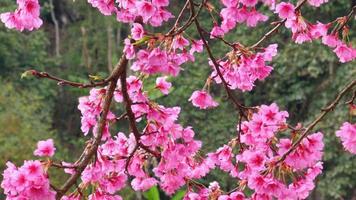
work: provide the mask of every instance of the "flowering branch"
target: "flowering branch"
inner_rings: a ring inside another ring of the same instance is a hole
[[[284,20],[277,22],[275,26],[269,31],[260,38],[260,40],[259,40],[249,48],[253,49],[257,47],[266,40],[271,37],[274,33],[278,31],[278,30],[287,20],[288,19],[284,19]],[[300,2],[295,9],[295,11],[299,11],[303,5],[308,1],[306,0],[304,0]]]
[[[125,71],[128,62],[124,54],[110,76],[111,77],[109,83],[108,88],[106,92],[103,104],[103,108],[101,114],[98,124],[98,128],[97,132],[94,137],[92,142],[86,147],[84,151],[84,155],[82,159],[79,163],[76,163],[76,168],[75,172],[62,186],[58,191],[56,195],[56,200],[60,200],[63,195],[75,184],[78,178],[80,178],[81,174],[95,154],[97,153],[98,146],[99,146],[104,129],[106,123],[107,117],[112,100],[115,89],[119,78]]]
[[[88,134],[91,130],[94,136],[86,143],[86,147],[77,161],[72,164],[36,160],[26,161],[19,169],[9,161],[1,184],[8,198],[31,197],[33,189],[43,188],[39,194],[35,194],[37,199],[78,200],[85,197],[87,188],[93,187],[87,199],[121,199],[117,192],[124,187],[129,178],[134,191],[145,191],[158,184],[163,191],[172,196],[180,187],[187,185],[186,199],[194,198],[211,199],[246,199],[244,191],[247,186],[255,194],[249,195],[252,199],[268,198],[273,199],[305,199],[322,167],[323,133],[308,134],[340,102],[341,98],[354,89],[356,80],[347,85],[316,119],[305,128],[299,124],[294,128],[287,123],[288,111],[280,110],[276,104],[247,107],[234,96],[234,90],[251,91],[255,86],[255,82],[265,80],[274,68],[268,65],[277,54],[277,44],[260,47],[262,43],[273,35],[284,24],[293,32],[292,38],[297,44],[321,38],[324,44],[333,48],[341,63],[354,60],[354,50],[351,45],[339,39],[338,34],[330,35],[329,27],[334,23],[338,23],[331,32],[343,30],[343,40],[348,29],[344,27],[355,12],[355,8],[346,16],[327,24],[318,23],[314,24],[303,18],[300,9],[306,2],[317,7],[327,0],[300,0],[296,7],[290,2],[281,2],[274,8],[281,20],[249,48],[237,42],[233,44],[225,40],[223,36],[236,27],[236,23],[246,23],[250,27],[256,26],[258,22],[267,21],[267,16],[257,10],[261,1],[253,0],[225,0],[220,2],[224,7],[221,11],[221,27],[213,14],[218,13],[208,0],[202,0],[201,5],[191,0],[186,0],[173,25],[167,33],[148,33],[146,26],[158,27],[174,17],[167,9],[170,0],[151,0],[111,1],[93,0],[88,2],[105,15],[116,15],[118,21],[125,23],[132,23],[131,34],[124,41],[123,55],[110,76],[97,82],[85,83],[72,82],[46,73],[30,70],[23,74],[56,81],[60,85],[67,85],[80,88],[91,88],[90,95],[79,98],[78,108],[82,113],[81,129],[84,134]],[[172,84],[167,81],[165,76],[177,77],[184,62],[194,61],[196,53],[204,52],[204,46],[214,69],[201,91],[194,91],[189,100],[196,108],[209,109],[219,105],[208,92],[211,81],[221,84],[239,115],[236,137],[219,149],[203,156],[199,155],[202,145],[201,141],[195,139],[195,134],[192,127],[185,127],[177,122],[181,111],[181,107],[166,107],[155,102],[150,96],[144,82],[148,76],[158,75],[154,89],[165,95],[169,95]],[[18,1],[18,8],[13,12],[1,14],[0,19],[7,27],[21,30],[31,30],[41,25],[39,0]],[[205,177],[215,167],[231,174],[230,176],[237,179],[238,186],[233,190],[224,194],[217,182],[213,182],[206,186],[196,181]],[[59,189],[51,184],[47,169],[51,166],[72,174]],[[34,155],[44,157],[52,157],[56,149],[52,139],[38,142]],[[232,48],[224,57],[216,58],[206,36],[210,33],[210,39],[217,39]],[[356,153],[356,149],[349,144],[353,124],[345,123],[337,134],[350,152]],[[110,125],[120,120],[127,120],[130,131],[129,137],[120,132],[113,137],[110,133]],[[197,18],[204,7],[213,18],[214,26],[210,32],[204,29]],[[125,111],[121,116],[117,116],[109,110],[113,99],[119,103],[123,103]],[[186,39],[185,31],[194,23],[199,39],[190,36]],[[131,69],[139,72],[140,76],[128,76],[128,59],[133,61]],[[277,133],[292,129],[291,138],[280,137]],[[137,123],[138,119],[146,122],[145,128],[140,131]],[[146,165],[151,158],[158,162],[152,169]],[[270,0],[261,2],[274,10]],[[356,96],[354,91],[352,99],[347,102],[352,103]],[[239,152],[235,151],[236,144],[240,145]],[[75,186],[74,192],[66,195]],[[274,167],[284,161],[283,166]],[[190,14],[186,21],[185,14]],[[80,177],[82,182],[78,185]]]
[[[322,111],[315,120],[310,123],[306,128],[300,137],[299,137],[288,151],[284,153],[276,163],[277,164],[283,162],[289,154],[290,154],[294,151],[295,151],[298,146],[302,141],[310,132],[329,112],[333,111],[335,107],[336,107],[343,96],[345,95],[356,86],[356,79],[355,79],[346,86],[341,91],[336,97],[327,107],[322,109]]]
[[[140,139],[141,135],[136,125],[136,118],[132,110],[131,105],[132,107],[132,102],[130,98],[127,90],[126,75],[126,65],[120,78],[122,90],[123,99],[125,104],[126,112],[129,122],[130,127],[135,137],[137,143],[137,147],[140,147],[153,155],[158,158],[160,158],[160,154],[157,152],[153,151],[141,143],[140,144]],[[136,147],[132,153],[132,155],[133,155],[137,149]]]
[[[247,120],[247,115],[244,110],[249,108],[243,105],[236,99],[232,93],[232,92],[228,86],[229,85],[226,81],[219,68],[220,66],[213,55],[213,54],[203,34],[203,30],[200,25],[200,24],[197,19],[194,19],[195,24],[199,35],[202,40],[205,47],[209,56],[209,57],[213,63],[214,67],[217,72],[218,75],[222,81],[223,84],[226,92],[228,96],[239,110],[240,116],[242,116],[246,118]],[[193,15],[195,12],[194,8],[194,4],[192,0],[189,0],[191,5],[191,11]]]

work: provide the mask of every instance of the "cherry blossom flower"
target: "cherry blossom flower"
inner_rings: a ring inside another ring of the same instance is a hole
[[[352,48],[352,47],[345,44],[339,44],[334,50],[335,53],[339,59],[341,63],[349,62],[355,59],[356,57],[356,49]]]
[[[317,7],[321,6],[320,5],[328,2],[328,0],[308,0],[307,2],[311,5]]]
[[[167,95],[168,94],[170,89],[172,85],[171,83],[166,81],[167,77],[158,77],[156,80],[156,88],[160,90],[163,94]]]
[[[139,40],[143,38],[144,34],[144,30],[142,25],[138,23],[134,23],[132,26],[131,31],[132,38],[135,40]]]
[[[88,0],[88,4],[89,3],[94,7],[98,9],[103,15],[110,15],[116,11],[115,3],[114,0]]]
[[[293,4],[284,2],[282,2],[278,4],[277,3],[275,13],[278,13],[279,17],[283,19],[290,18],[292,19],[295,18],[296,14],[295,16],[295,8]]]
[[[14,12],[8,12],[0,14],[0,20],[4,23],[7,28],[12,29],[14,28],[20,31],[27,30],[32,31],[33,29],[37,29],[41,26],[43,22],[42,21],[39,17],[40,13],[40,6],[38,0],[19,0],[17,1],[18,7]]]
[[[39,156],[45,156],[52,157],[54,155],[56,148],[54,146],[53,139],[49,139],[44,141],[39,141],[37,144],[37,148],[34,152],[34,155]]]
[[[352,124],[348,122],[345,122],[337,132],[336,130],[336,136],[340,138],[345,149],[353,154],[356,154],[356,124]]]
[[[205,109],[214,107],[218,106],[218,103],[215,101],[213,99],[206,91],[194,91],[190,98],[189,97],[189,101],[191,101],[193,105],[200,108],[201,109]]]

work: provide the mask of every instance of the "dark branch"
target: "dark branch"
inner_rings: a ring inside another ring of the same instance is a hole
[[[117,82],[119,78],[123,73],[126,68],[128,62],[124,54],[110,76],[111,77],[109,83],[104,100],[102,112],[98,124],[98,129],[93,140],[87,147],[85,150],[82,160],[75,164],[77,165],[76,171],[62,186],[59,190],[56,195],[56,199],[59,200],[77,181],[81,175],[83,171],[87,166],[90,162],[94,155],[96,155],[97,150],[100,143],[105,125],[106,125],[107,117],[112,100],[115,89],[117,85]]]
[[[334,110],[334,109],[338,104],[343,96],[353,89],[354,86],[356,86],[356,79],[351,82],[344,88],[341,91],[336,97],[326,108],[322,109],[322,111],[316,119],[308,125],[302,134],[298,139],[287,152],[284,153],[281,157],[276,163],[277,164],[284,161],[288,155],[294,151],[305,137],[309,134],[312,129],[330,112]]]

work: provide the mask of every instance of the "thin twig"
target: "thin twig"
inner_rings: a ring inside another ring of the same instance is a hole
[[[356,5],[354,6],[353,6],[351,10],[346,17],[345,15],[344,18],[340,26],[334,31],[333,32],[332,34],[339,32],[348,22],[356,12]]]
[[[302,141],[318,123],[330,112],[334,110],[334,109],[337,105],[343,96],[349,92],[355,85],[356,87],[356,79],[351,82],[344,88],[341,91],[336,97],[326,108],[322,109],[322,111],[317,118],[308,125],[302,134],[298,139],[287,152],[285,152],[275,164],[277,164],[283,162],[289,154],[293,152],[298,146]]]
[[[225,79],[223,75],[220,70],[220,64],[218,63],[213,55],[209,45],[205,38],[203,34],[203,31],[197,19],[194,20],[194,21],[199,35],[202,40],[204,45],[211,60],[218,75],[222,81],[224,87],[228,96],[239,110],[241,116],[245,117],[247,120],[247,115],[244,110],[248,108],[240,103],[238,101],[234,96],[228,85],[229,85]],[[192,0],[190,0],[191,6],[191,11],[194,15],[195,12]]]
[[[111,76],[104,80],[99,82],[93,83],[80,83],[67,80],[57,77],[46,72],[39,72],[35,70],[29,70],[30,73],[34,76],[38,78],[44,78],[56,81],[58,82],[58,85],[63,86],[67,85],[70,86],[80,88],[89,88],[101,86],[105,86],[110,82],[112,78]]]
[[[254,44],[249,48],[253,49],[256,48],[264,41],[269,38],[284,24],[287,20],[288,19],[283,19],[285,20],[280,21],[270,30],[265,34]],[[306,0],[301,1],[296,7],[295,10],[296,12],[300,10],[303,5],[308,1]]]

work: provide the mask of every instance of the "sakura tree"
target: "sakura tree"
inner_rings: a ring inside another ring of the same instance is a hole
[[[356,96],[356,79],[350,81],[309,125],[303,126],[299,124],[295,126],[288,123],[289,114],[274,103],[267,105],[245,105],[235,97],[235,92],[248,92],[254,89],[255,82],[263,80],[273,72],[273,58],[278,52],[278,45],[269,41],[272,36],[284,27],[292,32],[291,42],[299,44],[319,40],[334,52],[341,63],[350,62],[356,58],[356,50],[347,39],[349,30],[348,23],[354,17],[356,6],[343,16],[326,23],[308,21],[303,15],[302,10],[304,6],[320,7],[329,0],[300,0],[296,3],[271,0],[219,0],[219,6],[215,6],[208,0],[187,0],[176,16],[170,12],[170,0],[88,0],[88,3],[104,15],[114,15],[119,23],[124,23],[131,27],[131,34],[123,41],[125,45],[121,58],[109,76],[102,80],[86,83],[72,82],[44,72],[29,70],[24,74],[56,81],[58,85],[82,88],[91,88],[89,95],[79,98],[78,108],[81,113],[81,129],[84,135],[90,135],[82,154],[74,163],[51,159],[56,150],[53,139],[38,142],[34,155],[40,157],[38,160],[26,160],[23,165],[18,167],[8,161],[1,186],[4,190],[8,200],[33,199],[39,200],[122,199],[117,193],[128,184],[136,191],[145,191],[157,184],[167,195],[172,195],[182,187],[186,189],[185,200],[216,199],[220,200],[261,199],[306,199],[315,186],[314,181],[323,171],[322,157],[324,145],[322,132],[313,132],[314,127],[329,113],[333,111],[346,95],[352,97],[346,103],[353,107]],[[149,98],[144,82],[150,79],[156,78],[156,89],[164,95],[169,95],[172,85],[166,77],[179,78],[181,69],[193,62],[196,55],[205,51],[208,56],[206,61],[210,75],[201,79],[206,79],[205,85],[196,89],[188,100],[198,109],[213,109],[220,105],[209,92],[212,84],[220,85],[234,106],[238,117],[236,123],[236,132],[226,139],[226,143],[215,151],[205,154],[201,152],[202,142],[195,139],[194,127],[183,127],[179,122],[180,107],[166,107]],[[38,0],[17,0],[18,9],[0,15],[1,20],[7,28],[22,31],[32,31],[41,27],[40,8]],[[268,8],[269,12],[277,14],[280,20],[272,23],[273,27],[253,44],[246,44],[242,41],[227,41],[223,36],[241,24],[246,24],[252,30],[259,24],[267,23],[268,19],[262,8]],[[356,125],[346,121],[336,133],[346,151],[356,155]],[[211,182],[208,186],[199,182],[216,168],[225,172],[237,183],[233,191],[223,191],[218,182]],[[47,171],[52,167],[69,174],[69,178],[61,185],[53,185]],[[214,40],[222,43],[231,49],[222,57],[216,57],[208,42]],[[201,25],[199,19],[204,12],[211,16],[213,29],[209,30]],[[128,133],[110,129],[118,121],[126,121],[131,129]],[[191,27],[195,28],[199,38],[193,38],[184,32]],[[117,113],[111,106],[115,103],[121,105],[125,109],[125,113]],[[162,32],[149,32],[148,26],[161,28]],[[134,75],[128,75],[128,70],[132,70]],[[188,20],[183,16],[189,13]]]

